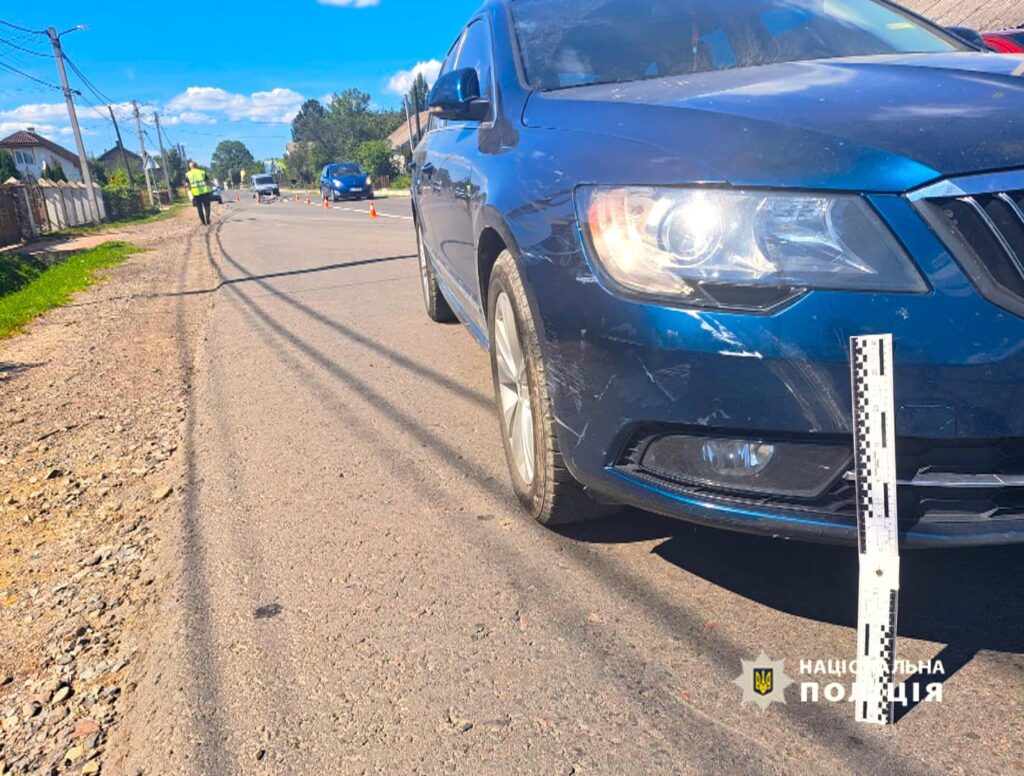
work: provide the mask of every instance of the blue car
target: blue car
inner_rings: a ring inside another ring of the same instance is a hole
[[[327,165],[323,168],[320,181],[321,194],[324,200],[337,201],[343,199],[356,199],[373,198],[373,179],[363,171],[357,163],[337,163]]]
[[[849,337],[874,333],[894,334],[901,539],[906,548],[1024,542],[1024,58],[986,53],[892,3],[870,0],[489,0],[457,37],[431,92],[429,130],[414,152],[413,207],[426,312],[437,322],[458,318],[490,353],[501,432],[514,491],[529,512],[545,525],[580,520],[624,504],[722,528],[834,543],[855,543]]]

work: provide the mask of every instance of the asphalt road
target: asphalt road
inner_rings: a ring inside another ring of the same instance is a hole
[[[186,660],[190,755],[208,773],[264,772],[301,774],[362,772],[581,773],[820,771],[845,772],[1024,772],[1024,561],[1020,548],[905,554],[898,655],[915,661],[940,658],[945,666],[942,703],[919,703],[890,729],[857,725],[850,703],[801,703],[797,685],[766,712],[740,700],[741,659],[782,658],[793,680],[850,683],[850,677],[800,675],[799,660],[851,660],[855,651],[856,551],[757,538],[703,529],[637,512],[560,532],[544,529],[520,514],[507,483],[486,355],[459,325],[433,325],[423,313],[408,199],[379,201],[380,219],[370,220],[365,203],[340,204],[328,211],[291,202],[229,204],[226,218],[195,239],[220,280],[197,370],[188,465],[192,489],[186,521],[183,655]]]

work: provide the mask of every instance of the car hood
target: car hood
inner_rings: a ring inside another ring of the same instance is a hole
[[[976,53],[953,53],[938,55],[901,55],[798,62],[618,84],[599,85],[531,94],[523,115],[525,125],[598,133],[635,141],[692,161],[705,178],[738,185],[764,185],[902,192],[943,176],[1024,166],[1024,57]]]

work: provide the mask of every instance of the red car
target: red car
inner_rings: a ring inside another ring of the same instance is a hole
[[[995,52],[1010,54],[1020,54],[1024,53],[1024,29],[1019,28],[1015,29],[982,33],[982,37],[986,45]]]

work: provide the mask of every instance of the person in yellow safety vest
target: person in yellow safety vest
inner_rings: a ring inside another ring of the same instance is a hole
[[[205,225],[210,225],[211,218],[212,189],[206,171],[198,167],[195,161],[190,161],[188,171],[186,175],[193,204],[196,208],[201,222]]]

